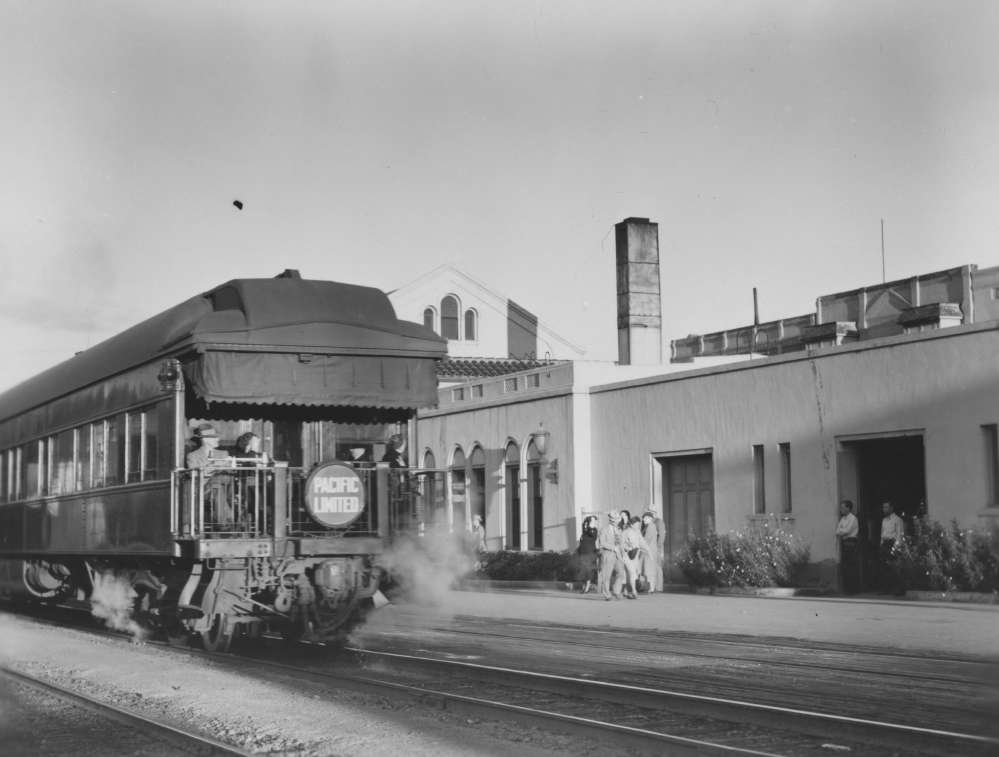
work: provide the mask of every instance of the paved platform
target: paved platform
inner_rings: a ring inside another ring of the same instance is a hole
[[[605,601],[600,595],[575,593],[564,590],[495,588],[480,587],[438,592],[417,602],[427,613],[449,613],[593,627],[655,629],[663,631],[795,639],[951,656],[989,657],[999,662],[999,605],[966,604],[873,598],[838,598],[717,596],[685,593],[642,595],[637,599]]]

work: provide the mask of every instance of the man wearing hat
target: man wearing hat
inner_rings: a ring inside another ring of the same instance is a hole
[[[217,450],[219,443],[218,434],[212,425],[205,423],[195,428],[194,437],[199,443],[199,447],[186,455],[186,468],[202,470],[207,467],[214,456],[213,452]]]
[[[621,532],[617,525],[620,518],[620,512],[612,511],[608,513],[608,520],[598,533],[596,543],[599,559],[598,587],[605,599],[609,601],[612,597],[611,588],[611,581],[615,570],[622,572],[624,567],[621,557]],[[613,597],[620,599],[620,592],[615,592]]]

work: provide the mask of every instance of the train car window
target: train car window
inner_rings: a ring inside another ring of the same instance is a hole
[[[105,486],[114,486],[124,482],[126,446],[125,441],[125,417],[123,413],[110,417],[106,422],[107,435],[106,440],[105,469]]]
[[[93,426],[88,424],[78,430],[76,464],[77,490],[86,490],[92,488],[92,473],[91,442],[92,430]]]
[[[5,451],[0,452],[0,503],[4,503],[8,501],[8,486],[9,476],[7,466],[9,452]]]
[[[22,449],[20,459],[21,465],[19,477],[23,485],[24,497],[29,499],[41,496],[41,490],[43,451],[43,445],[41,440],[26,443]]]
[[[16,500],[20,498],[22,488],[20,471],[21,451],[20,447],[9,451],[8,469],[9,475],[9,500]]]
[[[142,441],[143,445],[142,464],[142,480],[151,480],[161,477],[159,472],[163,469],[158,466],[159,456],[159,408],[154,406],[145,409],[142,414],[143,422]]]
[[[175,465],[174,454],[175,436],[173,408],[171,402],[161,402],[156,407],[155,412],[157,419],[155,426],[147,434],[156,438],[151,441],[155,444],[155,455],[149,458],[150,464],[155,466],[156,470],[155,478],[168,478]],[[148,445],[151,439],[146,439]]]
[[[92,487],[99,488],[105,485],[106,477],[107,438],[106,431],[106,421],[100,421],[92,424]]]
[[[74,491],[75,484],[74,465],[75,441],[76,430],[68,430],[58,434],[50,439],[49,493],[54,495],[70,493]]]
[[[135,482],[142,480],[145,459],[143,447],[144,436],[143,427],[144,412],[129,412],[126,417],[126,481]]]

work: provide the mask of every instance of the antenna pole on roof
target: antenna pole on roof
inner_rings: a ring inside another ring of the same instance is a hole
[[[881,247],[882,269],[882,279],[883,285],[886,281],[885,268],[885,255],[884,232],[884,220],[882,217],[881,222]]]

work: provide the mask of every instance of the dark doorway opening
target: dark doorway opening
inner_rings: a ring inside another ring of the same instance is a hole
[[[860,591],[873,591],[877,589],[877,565],[883,502],[890,501],[909,531],[913,519],[925,513],[926,488],[925,483],[925,457],[922,434],[845,441],[841,442],[838,456],[840,499],[854,500],[859,529],[858,537],[860,549]]]

